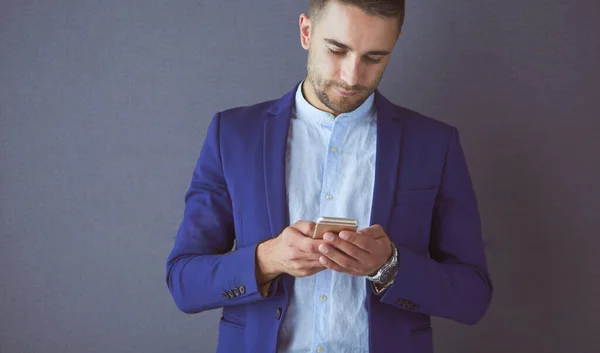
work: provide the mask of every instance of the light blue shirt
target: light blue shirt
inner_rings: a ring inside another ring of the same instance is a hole
[[[335,117],[314,107],[304,99],[301,83],[295,95],[295,107],[288,133],[286,180],[290,224],[300,220],[316,221],[321,216],[357,218],[359,229],[369,227],[374,184],[376,148],[376,111],[373,94],[356,110]],[[287,313],[278,337],[278,353],[369,353],[369,334],[366,278],[353,276],[327,269],[312,276],[296,278]]]

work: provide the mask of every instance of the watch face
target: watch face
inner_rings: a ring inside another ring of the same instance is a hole
[[[384,270],[380,278],[381,283],[387,283],[391,278],[391,272],[389,268],[385,270]]]

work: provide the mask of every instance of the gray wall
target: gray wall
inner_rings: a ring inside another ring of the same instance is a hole
[[[0,352],[214,352],[219,310],[188,317],[176,310],[164,283],[164,263],[182,215],[183,197],[210,118],[218,110],[275,98],[290,90],[305,72],[306,53],[300,47],[297,20],[307,1],[135,1],[1,0],[0,9]],[[599,195],[600,129],[599,116],[600,2],[563,0],[445,1],[409,1],[405,31],[380,87],[391,100],[459,127],[480,203],[489,262],[496,289],[491,311],[478,326],[468,327],[442,320],[434,320],[437,352],[596,352],[600,319]]]

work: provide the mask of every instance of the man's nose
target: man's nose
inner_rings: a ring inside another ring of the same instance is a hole
[[[343,82],[348,86],[352,87],[358,84],[359,80],[359,76],[360,62],[359,58],[352,57],[348,57],[343,63],[340,77]]]

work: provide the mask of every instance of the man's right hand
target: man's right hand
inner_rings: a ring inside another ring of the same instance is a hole
[[[286,273],[295,277],[301,277],[310,276],[327,268],[318,261],[321,255],[318,249],[319,245],[324,244],[323,240],[311,238],[316,223],[307,221],[299,221],[294,224],[286,228],[276,237],[262,243],[258,245],[256,253],[257,263],[256,271],[258,284],[263,285],[269,282],[282,273]]]

